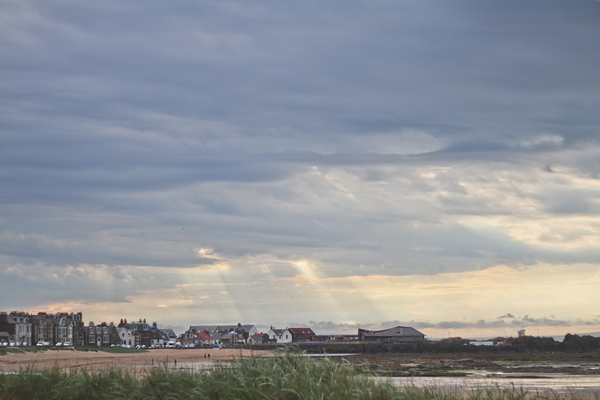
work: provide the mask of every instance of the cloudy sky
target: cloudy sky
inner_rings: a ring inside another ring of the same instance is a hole
[[[600,2],[590,0],[324,1],[84,1],[0,0],[0,309],[84,311],[84,319],[97,322],[144,318],[181,330],[191,324],[254,323],[260,327],[308,325],[318,333],[355,332],[357,327],[413,326],[431,337],[515,334],[523,326],[533,335],[600,331]]]

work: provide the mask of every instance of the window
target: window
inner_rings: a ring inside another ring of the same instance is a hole
[[[108,335],[104,335],[103,340],[104,343],[109,343],[109,337]]]
[[[92,344],[95,342],[95,337],[92,335],[90,335],[89,338],[89,343]]]

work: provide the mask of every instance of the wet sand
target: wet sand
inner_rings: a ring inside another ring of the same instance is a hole
[[[445,376],[454,371],[485,370],[497,373],[559,373],[575,375],[600,375],[600,351],[581,353],[503,353],[439,354],[383,353],[361,354],[352,357],[347,360],[357,367],[381,376]]]
[[[39,370],[47,369],[56,367],[68,370],[76,368],[98,369],[107,368],[146,368],[154,366],[164,366],[175,367],[175,361],[179,365],[195,363],[212,363],[218,361],[225,361],[242,358],[258,357],[271,354],[271,351],[264,351],[233,349],[151,349],[144,352],[134,353],[113,353],[102,351],[79,351],[63,349],[61,350],[48,350],[33,352],[11,353],[0,356],[0,372],[17,372],[29,367]]]

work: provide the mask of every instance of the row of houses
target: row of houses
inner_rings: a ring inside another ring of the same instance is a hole
[[[358,341],[405,342],[420,342],[425,340],[425,335],[414,328],[406,326],[396,326],[392,328],[377,331],[362,329],[358,329],[358,335],[318,335],[310,328],[293,328],[277,329],[272,326],[266,333],[259,332],[254,325],[193,325],[178,338],[183,344],[194,345],[214,345],[235,346],[239,344],[291,343],[317,341]]]
[[[47,343],[54,345],[58,343],[67,343],[70,345],[83,345],[84,341],[83,324],[83,320],[82,313],[56,313],[52,314],[43,312],[33,315],[23,312],[0,313],[0,343],[18,343],[22,345],[27,346],[40,342]]]
[[[414,328],[400,326],[378,331],[359,329],[357,335],[316,335],[312,328],[302,327],[288,327],[281,329],[272,327],[265,333],[261,332],[253,325],[192,325],[180,338],[181,343],[191,345],[214,345],[235,346],[241,344],[291,343],[315,341],[358,341],[409,342],[424,341],[425,335]]]
[[[122,318],[118,324],[103,322],[97,325],[90,321],[88,325],[84,325],[82,313],[45,313],[31,314],[24,312],[14,311],[9,313],[0,312],[0,343],[15,343],[26,346],[41,343],[50,345],[101,346],[117,346],[134,347],[141,346],[149,348],[174,346],[176,344],[191,346],[228,346],[233,347],[246,344],[263,344],[272,343],[281,344],[314,341],[326,341],[330,340],[343,341],[359,340],[364,341],[423,341],[425,335],[413,328],[400,326],[380,331],[358,329],[358,335],[349,335],[317,336],[311,328],[303,327],[270,328],[267,332],[260,332],[255,325],[244,324],[224,325],[193,325],[185,332],[178,337],[172,329],[159,329],[156,322],[148,323],[143,319],[128,321]]]
[[[239,323],[236,325],[193,325],[185,332],[180,336],[179,341],[184,345],[234,346],[244,344],[288,343],[319,340],[317,336],[311,328],[293,328],[277,329],[272,326],[266,333],[259,332],[255,325],[243,325]]]
[[[158,329],[156,322],[148,324],[145,319],[128,323],[126,319],[121,319],[119,324],[103,322],[97,325],[92,321],[86,326],[81,312],[75,313],[48,313],[42,312],[35,314],[18,311],[8,313],[0,311],[0,344],[9,343],[21,346],[27,346],[39,344],[54,346],[94,346],[98,347],[109,346],[120,346],[133,347],[137,346],[152,347],[164,347],[176,342],[177,336],[172,329]]]
[[[148,324],[145,319],[128,323],[126,319],[121,319],[118,325],[112,323],[108,324],[104,322],[98,325],[91,322],[84,328],[86,340],[85,346],[115,346],[132,347],[159,348],[173,346],[176,342],[177,336],[172,329],[159,329],[156,322]]]

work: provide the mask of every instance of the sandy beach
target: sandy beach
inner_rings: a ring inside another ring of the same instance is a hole
[[[236,349],[152,349],[138,353],[113,353],[102,351],[78,351],[61,349],[63,350],[49,350],[34,352],[10,353],[0,356],[0,372],[16,372],[30,366],[38,370],[56,367],[63,369],[83,368],[95,369],[115,367],[122,368],[144,368],[163,365],[183,367],[185,364],[224,361],[242,358],[257,357],[272,354],[268,351],[259,351]]]

